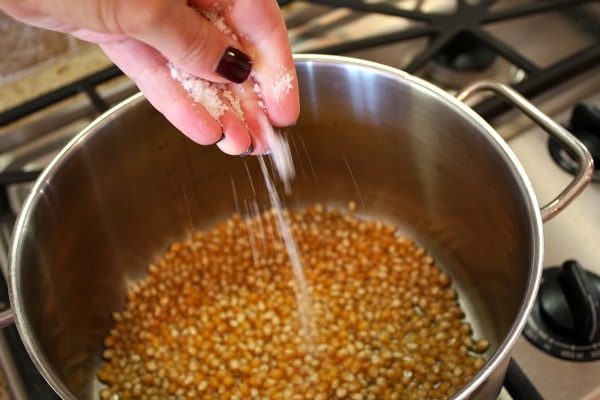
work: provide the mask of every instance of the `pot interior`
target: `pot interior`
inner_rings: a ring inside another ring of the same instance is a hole
[[[286,207],[299,208],[316,203],[344,207],[351,200],[357,201],[359,215],[391,222],[423,246],[452,278],[477,336],[491,341],[489,356],[499,351],[522,316],[521,310],[531,293],[532,270],[538,267],[538,227],[534,202],[509,154],[478,118],[430,87],[410,77],[382,68],[334,59],[298,59],[302,114],[296,126],[284,130],[291,144],[297,170],[290,197],[280,194]],[[203,230],[241,210],[240,203],[256,201],[262,209],[270,206],[257,159],[226,156],[214,147],[197,146],[178,132],[139,95],[103,119],[73,142],[42,178],[19,219],[12,255],[12,292],[18,327],[37,365],[64,398],[96,399],[99,388],[95,375],[101,362],[102,340],[111,325],[111,312],[122,308],[127,285],[145,276],[148,264],[160,257],[172,241],[188,237],[192,230]]]

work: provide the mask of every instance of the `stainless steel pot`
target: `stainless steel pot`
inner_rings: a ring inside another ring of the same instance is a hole
[[[287,206],[299,207],[317,202],[340,206],[355,199],[364,215],[393,222],[427,248],[453,278],[478,336],[488,338],[492,344],[484,368],[456,394],[456,398],[495,398],[501,388],[511,350],[520,333],[536,293],[542,266],[542,221],[551,217],[583,189],[591,174],[591,157],[580,143],[503,87],[485,82],[465,92],[493,89],[540,122],[579,157],[580,171],[574,182],[541,211],[523,168],[496,132],[463,103],[424,81],[394,69],[353,59],[323,56],[297,56],[297,65],[303,114],[295,127],[288,130],[298,171]],[[203,229],[231,215],[246,200],[269,204],[256,158],[238,158],[224,155],[214,147],[199,147],[178,132],[138,94],[99,118],[64,149],[39,178],[17,221],[10,257],[10,297],[14,319],[29,354],[50,385],[65,399],[96,399],[100,387],[94,376],[101,362],[102,339],[111,325],[111,311],[122,308],[128,284],[144,276],[148,263],[159,257],[170,242],[186,237],[192,229]]]

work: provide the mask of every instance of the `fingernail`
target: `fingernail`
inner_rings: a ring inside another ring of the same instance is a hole
[[[253,63],[250,57],[241,51],[232,47],[228,47],[222,57],[217,67],[216,72],[223,77],[235,83],[242,83],[247,79],[251,71]]]
[[[254,148],[251,144],[250,147],[243,153],[239,155],[241,157],[245,157],[250,155],[254,152]]]
[[[225,139],[225,135],[223,132],[221,136],[214,144],[218,144],[219,143]]]

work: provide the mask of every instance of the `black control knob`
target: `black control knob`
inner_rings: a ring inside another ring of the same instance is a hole
[[[600,277],[592,272],[584,270],[577,261],[569,260],[559,267],[544,268],[542,282],[537,298],[523,333],[529,340],[543,351],[561,358],[576,361],[590,361],[600,359]]]
[[[544,274],[544,281],[540,288],[539,299],[542,316],[550,326],[563,336],[570,338],[577,344],[590,344],[600,339],[600,308],[599,283],[594,284],[593,278],[575,261],[570,260],[564,263],[561,268],[550,270]]]
[[[588,103],[580,103],[573,110],[570,121],[565,126],[573,135],[579,139],[592,155],[594,162],[594,172],[592,180],[596,181],[600,181],[600,109]],[[549,149],[552,156],[556,163],[564,169],[574,174],[578,166],[576,161],[568,151],[555,139],[551,138],[548,143]]]

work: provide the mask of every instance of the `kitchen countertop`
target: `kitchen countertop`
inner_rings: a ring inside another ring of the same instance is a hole
[[[97,71],[106,68],[112,64],[97,45],[87,43],[76,39],[68,35],[44,30],[28,26],[12,19],[0,11],[0,113],[26,101]]]
[[[112,64],[97,45],[80,41],[68,35],[44,30],[28,26],[12,19],[0,11],[0,113],[55,89],[82,78],[91,73],[104,69]],[[13,398],[8,387],[4,371],[0,368],[0,400],[9,400]],[[0,126],[0,137],[3,131]]]
[[[98,46],[93,45],[89,45],[69,54],[64,55],[50,64],[41,67],[30,74],[0,85],[0,113],[31,99],[84,77],[89,74],[103,69],[111,65],[111,61],[105,56]]]

